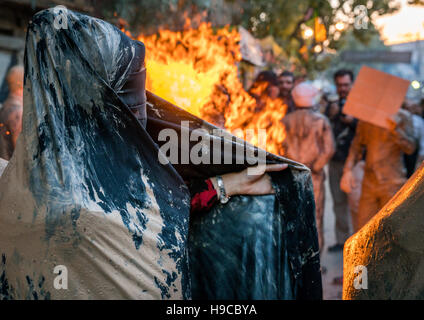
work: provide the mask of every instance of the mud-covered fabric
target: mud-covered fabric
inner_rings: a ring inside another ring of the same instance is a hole
[[[377,214],[345,243],[343,255],[343,300],[424,300],[424,245],[423,241],[424,219],[424,165],[422,164],[408,181],[402,187],[381,209]]]
[[[100,20],[67,11],[67,28],[56,29],[53,24],[58,15],[51,9],[36,14],[28,28],[25,62],[25,80],[23,129],[14,154],[0,179],[0,299],[188,299],[192,297],[206,299],[224,296],[228,298],[283,299],[300,298],[320,299],[322,295],[318,245],[310,170],[299,163],[266,153],[267,163],[289,163],[289,169],[271,174],[276,194],[258,197],[234,197],[227,206],[211,208],[225,223],[233,223],[233,234],[213,224],[213,214],[201,211],[192,219],[193,227],[189,232],[190,194],[185,182],[241,170],[252,164],[253,153],[247,151],[237,165],[235,147],[244,146],[251,151],[257,149],[148,92],[145,128],[118,95],[130,75],[141,70],[142,63],[133,46],[139,46],[114,27]],[[175,130],[178,140],[176,148],[180,156],[201,150],[214,158],[218,147],[221,151],[221,164],[185,162],[162,164],[159,149],[168,143],[159,137],[165,128]],[[225,278],[219,279],[233,285],[226,291],[199,291],[190,287],[199,288],[199,283],[208,284],[208,288],[217,288],[216,268],[225,268]],[[216,255],[219,243],[215,239],[225,240],[236,255],[224,257]],[[198,141],[186,137],[195,133],[219,144],[209,148],[206,144],[199,149]],[[208,233],[196,231],[195,226],[212,226]],[[247,232],[244,227],[255,228],[255,232]],[[215,262],[206,265],[205,256]],[[243,236],[246,244],[235,241]]]
[[[322,291],[318,239],[315,218],[315,204],[310,170],[298,163],[291,160],[267,153],[266,158],[267,163],[289,163],[289,169],[270,173],[276,194],[264,196],[233,196],[225,206],[219,203],[209,211],[197,212],[190,217],[189,243],[190,273],[193,299],[322,299]],[[200,179],[244,169],[252,160],[252,152],[246,151],[243,164],[236,164],[236,145],[244,144],[246,149],[251,149],[250,145],[220,129],[176,107],[147,91],[148,105],[147,111],[148,117],[147,130],[155,141],[162,147],[164,143],[157,139],[159,132],[165,128],[174,128],[181,136],[186,128],[181,128],[181,121],[187,121],[191,124],[188,130],[191,134],[200,129],[204,131],[204,136],[211,140],[222,139],[221,149],[226,150],[226,144],[232,144],[232,153],[222,153],[222,164],[179,164],[174,166],[185,180]],[[192,141],[188,147],[180,146],[180,152],[190,152],[198,141]],[[212,160],[215,150],[212,142],[208,151]]]
[[[193,299],[239,299],[243,300],[258,299],[262,300],[289,299],[322,299],[322,289],[317,239],[313,214],[314,204],[309,178],[307,174],[292,173],[290,169],[281,174],[272,174],[272,180],[278,195],[250,196],[233,196],[226,205],[218,204],[211,211],[193,216],[189,237]],[[289,194],[295,197],[288,201]]]
[[[137,50],[142,44],[132,40],[108,23],[66,10],[67,28],[56,28],[54,22],[58,15],[51,9],[36,14],[29,25],[26,42],[23,128],[15,153],[1,178],[0,193],[0,254],[2,258],[0,269],[0,297],[4,299],[179,299],[191,297],[186,244],[190,202],[189,193],[182,179],[172,166],[157,162],[158,147],[117,94],[125,83],[129,74],[139,70],[143,66],[144,50]],[[67,271],[67,290],[55,285],[57,266],[64,266]]]

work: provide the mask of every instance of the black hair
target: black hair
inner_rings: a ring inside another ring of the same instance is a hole
[[[354,76],[352,71],[348,69],[338,69],[334,74],[334,81],[338,78],[347,75],[350,77],[351,81],[355,80],[354,79]]]
[[[271,85],[276,86],[278,86],[278,79],[276,74],[272,71],[263,71],[259,73],[255,80],[255,83],[260,82],[267,82]]]
[[[279,76],[277,77],[291,77],[294,82],[295,78],[295,77],[293,73],[289,71],[286,70],[286,71],[281,72]]]

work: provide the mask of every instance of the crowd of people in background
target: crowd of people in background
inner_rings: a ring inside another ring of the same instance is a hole
[[[258,88],[258,83],[266,82],[264,94],[273,93],[269,97],[282,99],[287,109],[282,121],[286,130],[286,137],[284,141],[284,156],[307,165],[311,170],[316,206],[316,221],[321,252],[324,251],[323,221],[325,192],[324,184],[325,178],[324,167],[328,165],[329,184],[333,202],[333,210],[335,217],[335,229],[336,243],[328,247],[329,252],[342,251],[345,241],[369,221],[395,194],[420,165],[424,159],[424,124],[422,103],[406,100],[402,107],[393,119],[390,119],[390,129],[385,129],[364,121],[358,120],[342,112],[350,91],[354,83],[353,71],[341,69],[334,73],[334,81],[338,98],[333,102],[308,83],[297,81],[293,73],[285,71],[278,75],[271,71],[260,72],[253,86]],[[334,280],[341,284],[343,278]]]
[[[278,75],[271,71],[262,71],[257,77],[249,92],[256,100],[258,111],[265,107],[266,98],[280,99],[284,102],[285,114],[282,119],[286,132],[286,137],[283,144],[284,156],[307,165],[311,171],[316,207],[316,222],[321,253],[324,249],[323,223],[325,196],[325,168],[328,164],[329,185],[332,196],[335,219],[335,227],[336,243],[328,247],[329,252],[341,251],[347,238],[367,223],[401,187],[420,165],[424,159],[424,132],[423,105],[407,99],[392,121],[390,130],[354,118],[343,113],[343,108],[354,82],[354,73],[349,70],[339,70],[333,75],[338,97],[337,101],[330,101],[309,83],[297,81],[293,73],[285,71]],[[23,94],[23,66],[15,66],[10,69],[6,78],[9,89],[9,95],[0,108],[0,157],[8,161],[11,157],[19,134],[22,128]]]

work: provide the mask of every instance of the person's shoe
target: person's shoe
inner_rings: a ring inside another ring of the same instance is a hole
[[[327,268],[325,266],[321,266],[321,274],[326,274],[327,272]]]
[[[341,277],[337,277],[333,278],[332,284],[335,285],[343,285],[343,276],[339,276]]]
[[[328,251],[331,252],[335,252],[342,251],[344,246],[343,244],[336,244],[328,248]]]

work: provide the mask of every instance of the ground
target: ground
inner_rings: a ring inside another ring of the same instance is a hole
[[[342,276],[343,266],[343,262],[342,251],[335,253],[328,252],[328,247],[335,244],[335,234],[334,227],[335,219],[333,210],[332,197],[329,187],[328,168],[326,168],[326,176],[327,178],[325,182],[326,194],[324,213],[324,235],[325,249],[321,256],[321,266],[328,270],[322,274],[323,288],[323,298],[326,300],[340,300],[342,297],[342,285],[337,285],[332,283],[334,278],[337,277]]]

